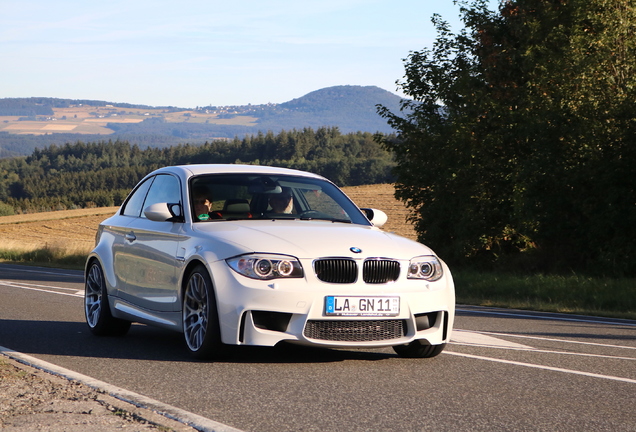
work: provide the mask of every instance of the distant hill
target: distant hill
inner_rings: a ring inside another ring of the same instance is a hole
[[[93,142],[107,140],[125,140],[143,147],[164,147],[182,143],[196,144],[221,139],[230,139],[271,131],[275,133],[285,130],[309,128],[316,129],[323,126],[336,127],[343,133],[358,132],[374,132],[392,133],[390,126],[376,113],[376,105],[380,104],[398,112],[401,97],[374,86],[336,86],[322,89],[281,104],[187,108],[171,107],[157,107],[102,101],[47,98],[12,98],[0,99],[0,157],[28,155],[36,148],[41,148],[54,144],[60,145],[69,142]]]
[[[123,103],[115,104],[111,102],[92,100],[78,100],[38,97],[32,97],[30,98],[10,98],[0,99],[0,117],[5,116],[17,116],[54,115],[54,108],[67,108],[73,105],[84,105],[97,106],[116,105],[123,108],[134,108],[149,109],[153,107],[145,105],[135,105]]]
[[[284,103],[280,104],[281,108],[295,111],[324,114],[329,112],[339,114],[355,111],[362,111],[364,115],[372,114],[377,117],[375,106],[376,104],[393,105],[397,107],[401,98],[394,94],[375,86],[336,86],[314,91],[300,98]]]
[[[376,105],[381,104],[389,108],[393,111],[398,111],[401,98],[394,94],[374,86],[336,86],[314,91],[300,98],[278,105],[276,112],[269,116],[264,116],[260,119],[259,124],[269,129],[284,128],[282,129],[296,128],[302,125],[314,128],[325,126],[338,126],[343,133],[356,132],[358,131],[392,133],[393,131],[384,120],[377,113]]]

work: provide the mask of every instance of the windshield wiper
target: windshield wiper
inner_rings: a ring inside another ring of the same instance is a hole
[[[352,221],[348,219],[334,219],[322,217],[301,217],[300,220],[307,221],[314,220],[318,220],[329,221],[333,223],[352,223]]]

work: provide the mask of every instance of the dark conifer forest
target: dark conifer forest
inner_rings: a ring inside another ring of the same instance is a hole
[[[141,178],[154,169],[168,165],[210,163],[238,163],[270,165],[306,170],[326,176],[340,186],[381,183],[394,181],[391,173],[394,165],[392,157],[379,143],[373,134],[365,132],[342,134],[338,128],[321,127],[316,130],[308,129],[261,133],[231,140],[219,140],[198,145],[184,144],[164,148],[148,147],[144,148],[126,141],[75,142],[62,145],[51,145],[34,151],[30,156],[0,159],[0,215],[119,205]]]

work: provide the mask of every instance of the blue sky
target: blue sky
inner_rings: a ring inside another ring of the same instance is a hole
[[[322,88],[337,85],[372,85],[397,93],[396,82],[404,75],[403,60],[409,52],[431,46],[436,34],[430,18],[436,12],[460,30],[458,7],[450,0],[240,0],[233,1],[201,0],[108,0],[22,0],[5,2],[0,9],[0,98],[37,96],[77,99],[91,99],[161,106],[193,107],[198,106],[282,103]],[[493,10],[499,2],[491,0]]]

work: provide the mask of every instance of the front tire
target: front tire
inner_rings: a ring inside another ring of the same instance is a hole
[[[85,279],[85,285],[84,306],[86,321],[89,328],[92,333],[99,336],[122,336],[126,334],[130,328],[131,322],[115,318],[111,314],[103,271],[100,265],[97,261],[93,261],[90,266]]]
[[[220,356],[224,351],[221,339],[215,295],[210,277],[204,265],[198,265],[188,275],[183,298],[183,329],[186,346],[193,357],[199,359],[207,359]]]
[[[419,340],[416,340],[408,344],[404,345],[393,346],[394,351],[401,357],[408,358],[431,358],[440,354],[444,349],[446,345],[445,343],[437,345],[428,345],[423,343]]]

